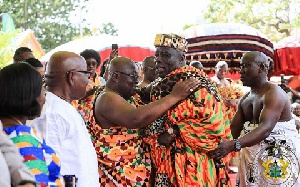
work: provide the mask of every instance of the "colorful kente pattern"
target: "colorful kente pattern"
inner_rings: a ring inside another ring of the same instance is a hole
[[[114,186],[123,187],[131,186],[134,187],[143,187],[149,186],[149,181],[151,169],[151,163],[149,150],[147,144],[145,144],[140,136],[140,133],[138,129],[129,129],[120,126],[116,127],[112,127],[109,129],[102,129],[95,121],[94,115],[92,110],[90,115],[88,127],[90,133],[93,138],[93,143],[97,154],[98,160],[100,186],[107,187],[116,187]],[[135,99],[130,99],[133,103],[137,104],[139,102]]]
[[[73,101],[73,105],[84,119],[85,123],[88,121],[90,112],[93,106],[93,103],[95,98],[95,94],[93,94],[82,100],[77,100]],[[94,86],[103,86],[103,84],[100,80],[100,78],[101,77],[97,76],[95,78],[95,82],[94,80],[93,82],[94,78],[91,77],[88,82],[88,84],[86,88],[86,91],[93,89]]]
[[[188,186],[199,187],[214,187],[218,185],[220,178],[225,178],[225,170],[221,169],[217,170],[214,161],[207,156],[206,152],[214,150],[223,139],[227,140],[232,139],[228,118],[225,112],[225,108],[220,97],[217,92],[215,87],[200,71],[193,67],[188,66],[184,66],[172,72],[162,79],[155,83],[151,93],[151,100],[155,101],[169,94],[176,82],[192,77],[195,77],[201,81],[197,90],[192,93],[187,99],[180,102],[173,107],[151,125],[147,127],[143,133],[144,139],[150,146],[152,160],[157,170],[155,182],[155,186],[173,186],[184,187]],[[159,134],[174,125],[177,125],[180,131],[180,137],[176,137],[171,146],[166,148],[161,147],[157,142],[157,138]],[[222,160],[228,162],[229,158]]]
[[[16,126],[7,127],[3,129],[4,131],[17,146],[19,149],[21,155],[23,156],[25,165],[29,168],[30,172],[34,175],[36,180],[41,187],[52,186],[62,186],[60,175],[60,163],[59,159],[53,149],[47,146],[43,138],[39,136],[35,130],[28,126],[24,125],[14,125]]]

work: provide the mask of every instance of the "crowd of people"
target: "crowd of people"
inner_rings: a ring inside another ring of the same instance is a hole
[[[0,183],[1,187],[17,186],[22,187],[43,186],[114,187],[112,186],[155,187],[199,187],[232,186],[228,176],[230,160],[236,156],[239,160],[237,186],[300,186],[300,151],[296,145],[300,144],[299,127],[300,103],[292,104],[286,92],[281,87],[268,81],[267,76],[270,65],[266,55],[257,51],[248,52],[242,57],[240,74],[243,85],[252,88],[249,92],[243,93],[232,80],[226,78],[228,65],[224,60],[217,63],[214,76],[208,77],[203,70],[203,64],[199,61],[186,62],[187,42],[185,38],[175,34],[157,34],[154,43],[156,50],[154,56],[145,57],[140,68],[131,58],[119,56],[117,48],[112,50],[108,59],[102,60],[98,52],[92,49],[87,49],[78,54],[66,51],[60,51],[53,54],[45,65],[35,58],[30,48],[22,47],[17,49],[13,58],[14,63],[7,66],[0,70],[0,118],[1,122],[0,143]],[[101,74],[96,73],[96,69],[101,69]]]

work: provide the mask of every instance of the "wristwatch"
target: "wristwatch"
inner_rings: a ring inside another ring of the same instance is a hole
[[[167,131],[169,135],[170,135],[174,138],[176,138],[176,133],[175,135],[174,130],[171,126]]]
[[[238,139],[234,139],[234,151],[236,152],[240,151],[242,147],[241,143]]]

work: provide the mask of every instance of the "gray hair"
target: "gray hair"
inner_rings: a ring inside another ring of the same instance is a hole
[[[294,102],[291,106],[292,111],[293,110],[298,107],[300,106],[300,104],[295,102],[295,104]]]
[[[219,61],[216,65],[215,67],[218,69],[221,69],[223,67],[227,67],[228,69],[228,65],[226,61]]]

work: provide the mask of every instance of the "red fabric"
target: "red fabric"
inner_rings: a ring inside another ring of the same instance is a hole
[[[154,56],[155,52],[152,50],[148,48],[135,47],[127,46],[125,47],[119,47],[118,52],[119,52],[119,56],[122,56],[127,57],[133,60],[134,61],[138,62],[143,60],[146,56]],[[107,48],[99,52],[100,55],[103,62],[106,58],[108,58],[111,51],[111,48]]]
[[[130,46],[120,47],[120,45],[118,50],[119,52],[119,56],[122,56],[127,57],[131,59],[136,62],[138,62],[143,61],[145,57],[150,56],[154,56],[155,54],[156,53],[152,50],[148,48],[146,48]],[[101,62],[100,66],[96,69],[96,72],[99,73],[103,62],[105,59],[109,58],[110,52],[111,52],[111,48],[107,48],[105,49],[99,52],[99,53],[101,57]]]
[[[280,76],[280,74],[289,75],[300,75],[300,47],[293,47],[289,48],[286,48],[278,49],[275,51],[274,60],[274,72],[271,74],[275,76]]]

